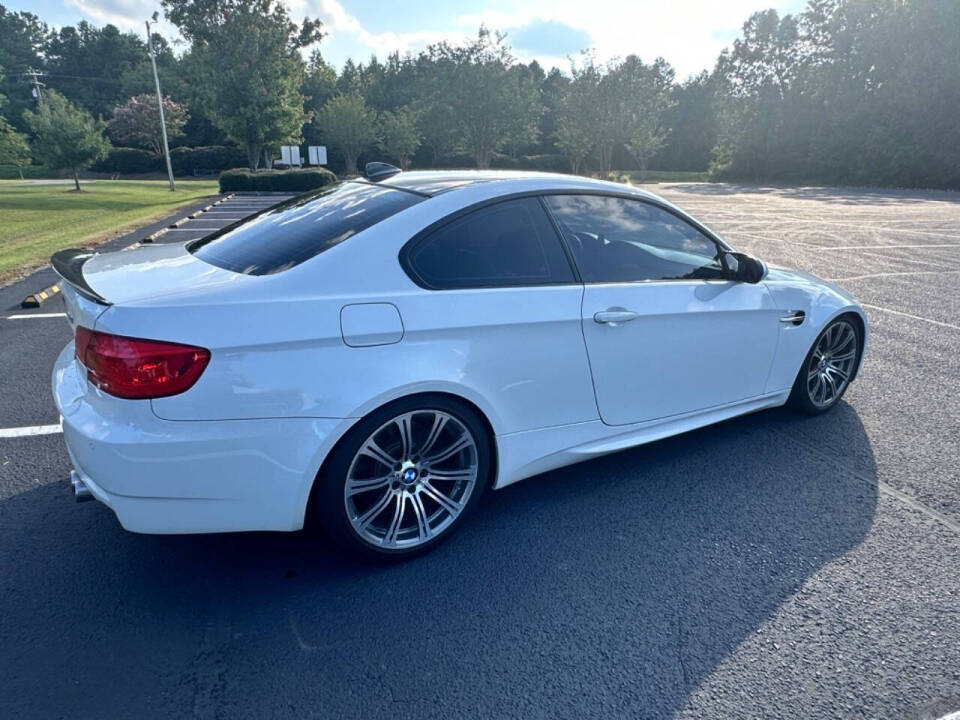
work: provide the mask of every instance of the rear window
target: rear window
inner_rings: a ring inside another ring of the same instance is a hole
[[[413,193],[365,183],[345,183],[335,185],[271,209],[231,230],[206,238],[191,246],[190,250],[198,259],[224,269],[250,275],[264,275],[280,272],[322,253],[367,228],[425,199]]]

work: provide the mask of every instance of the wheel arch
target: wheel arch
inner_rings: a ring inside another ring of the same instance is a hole
[[[849,318],[853,321],[859,332],[860,340],[858,351],[858,355],[850,381],[852,383],[858,375],[865,353],[867,342],[868,328],[866,320],[861,311],[857,309],[851,308],[840,313],[833,319]]]
[[[847,306],[832,313],[818,328],[811,342],[811,348],[825,328],[837,320],[846,318],[852,320],[859,334],[859,344],[857,361],[854,366],[853,373],[850,379],[851,384],[856,379],[865,354],[869,329],[868,324],[862,310],[856,306]]]
[[[311,485],[302,509],[303,524],[305,528],[310,522],[310,510],[321,478],[335,452],[348,440],[352,430],[359,422],[373,414],[401,401],[408,401],[412,399],[423,399],[426,403],[431,398],[442,397],[462,405],[467,408],[477,416],[486,431],[491,451],[490,466],[490,475],[486,482],[488,490],[495,487],[499,471],[499,453],[496,435],[493,424],[487,414],[478,404],[465,395],[445,390],[427,390],[400,395],[389,399],[365,410],[362,415],[355,418],[353,423],[343,431],[326,453],[311,481]]]

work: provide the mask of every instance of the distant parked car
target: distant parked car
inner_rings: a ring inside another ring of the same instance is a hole
[[[565,175],[489,172],[401,172],[380,166],[369,178],[340,183],[276,206],[200,241],[160,245],[106,255],[64,250],[54,256],[75,338],[57,360],[52,380],[79,496],[91,495],[113,509],[124,528],[147,534],[298,529],[313,515],[344,546],[375,556],[403,556],[432,547],[462,523],[487,487],[500,488],[532,475],[785,402],[811,414],[835,408],[861,365],[868,334],[865,313],[848,293],[807,273],[772,268],[740,252],[673,205],[637,188]]]

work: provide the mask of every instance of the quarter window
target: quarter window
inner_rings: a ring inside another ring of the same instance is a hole
[[[573,274],[556,233],[540,202],[535,198],[529,197],[501,202],[471,212],[444,225],[413,245],[405,256],[408,269],[423,284],[432,288],[441,289],[534,285],[574,282]]]
[[[691,225],[668,211],[641,201],[617,197],[594,195],[552,195],[545,198],[560,225],[570,247],[583,281],[589,283],[650,281],[686,279],[716,279],[725,277],[719,258],[719,248],[715,242]]]

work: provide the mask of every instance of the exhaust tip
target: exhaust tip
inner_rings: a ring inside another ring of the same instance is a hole
[[[93,500],[94,496],[88,486],[85,484],[76,471],[71,471],[70,479],[74,491],[75,499],[77,503]]]

